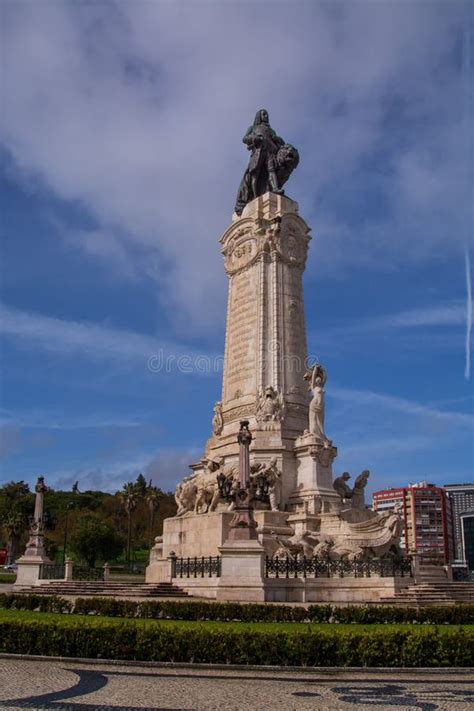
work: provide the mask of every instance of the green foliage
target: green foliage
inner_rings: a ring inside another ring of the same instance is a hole
[[[121,552],[123,545],[122,539],[111,524],[96,513],[89,513],[84,515],[78,520],[70,537],[70,545],[71,549],[80,559],[85,561],[89,567],[94,567],[97,559],[106,560],[115,558]]]
[[[135,484],[136,489],[139,496],[144,497],[146,496],[148,486],[145,478],[142,473],[140,473],[137,478]]]
[[[451,606],[430,606],[419,608],[388,606],[350,606],[340,607],[327,604],[323,605],[297,606],[270,604],[244,604],[228,602],[180,601],[170,600],[150,600],[134,601],[109,597],[91,597],[89,598],[78,598],[68,611],[75,614],[114,617],[200,621],[245,622],[291,622],[355,624],[396,624],[465,625],[474,624],[474,605],[458,604]],[[0,595],[0,608],[17,609],[36,609],[38,599],[45,600],[52,599],[53,607],[61,599],[54,596],[36,595]],[[32,602],[27,602],[31,596]]]
[[[74,614],[85,615],[97,615],[111,617],[120,617],[131,618],[139,616],[139,605],[136,601],[125,600],[108,597],[96,597],[92,598],[79,598],[75,601]]]
[[[203,625],[190,628],[152,623],[145,625],[134,620],[112,621],[98,618],[88,619],[86,624],[77,617],[66,620],[25,620],[5,619],[0,621],[0,652],[7,653],[164,662],[301,666],[415,667],[470,666],[474,655],[474,631],[455,628],[441,634],[435,629],[427,629],[408,626],[404,629],[357,629],[338,632],[331,627],[294,633],[287,631],[239,630],[234,627],[215,629]]]
[[[99,491],[64,491],[47,488],[44,501],[45,521],[47,532],[47,547],[49,556],[61,561],[64,547],[66,517],[68,524],[68,541],[72,540],[71,535],[85,513],[95,513],[110,524],[119,535],[124,543],[127,539],[129,519],[119,496]],[[138,475],[136,482],[130,484],[134,492],[133,514],[130,523],[130,555],[132,562],[135,558],[135,551],[145,549],[147,556],[152,539],[161,532],[164,518],[176,515],[176,505],[172,494],[162,492],[159,488],[148,486],[144,476]],[[12,482],[0,486],[0,546],[8,546],[10,553],[10,561],[16,559],[24,549],[28,535],[28,521],[34,510],[34,495],[24,481]],[[12,514],[18,515],[20,526],[16,524],[13,536],[9,533],[11,526],[9,519]],[[72,549],[68,546],[67,553],[72,553]],[[113,561],[109,554],[108,561]]]
[[[25,540],[28,526],[28,517],[32,514],[34,506],[34,497],[29,491],[29,487],[24,481],[16,482],[12,481],[0,487],[0,544],[6,543],[8,550],[8,561],[12,563],[18,556],[24,540]]]
[[[49,596],[30,594],[0,594],[0,608],[14,610],[24,610],[68,614],[72,613],[73,609],[73,603],[59,596],[53,595]]]

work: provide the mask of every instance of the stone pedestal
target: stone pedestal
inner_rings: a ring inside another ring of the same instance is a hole
[[[332,465],[337,453],[337,448],[328,441],[320,441],[312,434],[306,433],[296,439],[294,449],[296,457],[296,487],[289,498],[287,507],[291,514],[289,520],[293,525],[298,524],[295,529],[298,534],[306,529],[314,530],[315,523],[321,513],[339,512],[341,503],[340,498],[333,487]]]
[[[221,557],[221,574],[217,590],[216,600],[256,602],[265,601],[264,570],[265,552],[262,545],[257,540],[239,541],[228,541],[218,549]]]
[[[50,565],[52,561],[46,556],[33,555],[29,556],[25,555],[17,560],[17,567],[18,565],[16,580],[14,584],[14,588],[27,587],[38,584],[40,577],[40,569],[43,564]]]
[[[165,559],[161,558],[162,559],[156,559],[150,562],[145,571],[145,582],[153,584],[164,582],[171,582],[172,579],[171,562],[170,558]]]
[[[160,557],[166,559],[173,551],[178,558],[187,557],[217,556],[219,547],[228,539],[230,524],[234,515],[231,511],[223,510],[204,514],[187,514],[183,516],[169,518],[164,521],[163,530],[162,553]]]
[[[264,554],[315,555],[342,558],[367,552],[385,555],[397,539],[398,514],[378,517],[364,509],[363,492],[368,472],[357,478],[358,489],[351,501],[351,508],[362,512],[343,512],[341,495],[334,490],[332,467],[338,451],[324,431],[324,389],[327,375],[321,364],[308,365],[302,281],[310,238],[308,227],[298,213],[298,204],[286,197],[269,192],[248,203],[240,216],[236,215],[220,240],[226,273],[229,279],[222,393],[209,420],[213,434],[208,440],[201,460],[190,467],[194,473],[182,481],[175,494],[181,516],[165,520],[162,547],[155,547],[147,572],[147,582],[169,580],[171,552],[179,558],[221,557],[222,578],[186,579],[184,589],[217,599],[261,601],[268,586],[270,599],[317,600],[319,594],[336,595],[338,580],[328,582],[289,579],[272,582],[264,579]],[[246,476],[238,469],[241,425],[244,419],[252,436],[246,454]],[[234,515],[222,502],[242,491],[249,493],[237,505],[232,535],[228,535]],[[255,510],[253,522],[247,505],[258,507],[257,496],[278,511]],[[345,589],[357,586],[359,597],[366,595],[366,582],[346,582]]]
[[[192,514],[169,518],[164,521],[163,534],[155,544],[150,553],[150,564],[147,569],[147,581],[152,569],[157,570],[155,564],[161,561],[165,561],[172,552],[179,558],[184,557],[206,557],[219,555],[219,549],[229,537],[230,525],[235,513],[226,509],[205,514]],[[286,537],[293,535],[293,530],[288,524],[288,512],[263,510],[254,510],[254,517],[257,524],[257,532],[260,542],[264,544],[273,532],[280,536]]]

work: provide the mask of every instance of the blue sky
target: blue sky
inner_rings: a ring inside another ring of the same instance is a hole
[[[210,2],[85,2],[6,0],[1,3],[2,49],[0,150],[2,263],[1,272],[1,482],[44,475],[51,486],[115,489],[141,471],[163,489],[171,489],[201,455],[210,430],[213,402],[219,399],[227,285],[218,240],[230,222],[236,191],[248,157],[241,139],[258,108],[268,107],[273,128],[300,151],[301,163],[286,186],[314,234],[304,282],[309,351],[328,367],[326,431],[340,449],[335,471],[371,469],[371,490],[423,479],[441,483],[473,480],[473,388],[466,366],[469,319],[466,258],[472,255],[472,32],[472,4],[455,0],[436,1]],[[150,368],[162,354],[175,360],[165,369]],[[215,366],[206,373],[201,355]]]

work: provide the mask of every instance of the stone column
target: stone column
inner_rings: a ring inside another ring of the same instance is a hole
[[[250,202],[221,238],[225,268],[229,281],[224,368],[221,403],[218,408],[223,420],[206,445],[206,456],[237,460],[238,450],[236,438],[240,420],[248,418],[254,435],[253,452],[256,460],[265,462],[276,455],[282,475],[282,499],[286,500],[295,487],[295,462],[292,447],[295,439],[307,427],[309,397],[304,379],[307,356],[302,281],[309,240],[309,228],[299,215],[297,203],[284,196],[268,193]],[[269,396],[264,409],[265,395]]]
[[[36,494],[34,515],[30,528],[30,536],[24,554],[17,562],[18,567],[15,587],[22,587],[37,584],[40,578],[40,572],[41,566],[51,564],[51,560],[47,556],[44,546],[44,528],[43,519],[44,495],[46,488],[44,481],[44,477],[39,477],[35,489]]]
[[[65,563],[65,567],[64,580],[67,581],[72,581],[73,579],[73,569],[74,563],[73,559],[69,558],[66,558]]]

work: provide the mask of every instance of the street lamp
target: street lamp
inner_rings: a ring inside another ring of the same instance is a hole
[[[237,439],[239,446],[239,479],[237,489],[233,494],[232,489],[232,481],[222,473],[218,475],[217,481],[221,497],[226,500],[231,500],[235,501],[234,516],[230,524],[229,540],[257,540],[257,524],[254,518],[254,512],[252,500],[253,494],[250,479],[250,460],[249,449],[252,438],[248,420],[241,420]],[[263,471],[257,479],[257,498],[263,498],[268,491],[268,482]]]

